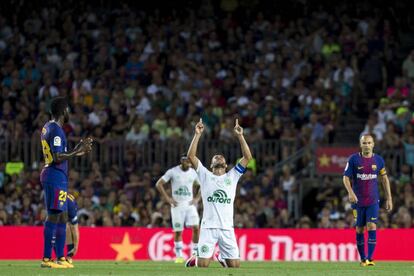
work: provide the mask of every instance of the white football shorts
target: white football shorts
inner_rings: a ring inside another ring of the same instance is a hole
[[[190,206],[182,206],[172,207],[171,210],[171,214],[173,231],[175,232],[179,232],[183,231],[184,227],[184,225],[188,227],[197,226],[199,225],[199,221],[200,221],[196,206],[192,205],[188,205]]]
[[[207,228],[201,228],[199,240],[198,245],[198,256],[201,258],[211,258],[214,252],[216,244],[218,243],[220,254],[223,259],[240,259],[239,249],[237,243],[235,234],[234,229],[228,230],[229,229]]]

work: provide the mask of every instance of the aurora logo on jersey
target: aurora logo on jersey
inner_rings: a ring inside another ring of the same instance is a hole
[[[174,192],[175,195],[180,196],[191,196],[191,194],[186,186],[182,186],[180,187],[175,191]]]
[[[217,190],[213,192],[213,195],[208,197],[207,200],[208,202],[217,203],[225,204],[229,204],[231,203],[231,199],[227,197],[227,195],[225,191],[221,190]]]

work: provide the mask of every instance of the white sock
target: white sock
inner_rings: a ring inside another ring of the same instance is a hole
[[[183,242],[181,241],[176,241],[174,242],[175,248],[176,257],[182,257]]]
[[[193,243],[192,246],[192,252],[196,254],[197,256],[198,252],[198,243]]]

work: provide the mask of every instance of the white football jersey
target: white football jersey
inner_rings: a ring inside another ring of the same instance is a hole
[[[239,163],[225,174],[220,176],[215,175],[201,164],[200,160],[196,169],[200,182],[200,186],[203,205],[203,216],[201,224],[201,228],[233,229],[233,224],[234,202],[236,191],[238,181],[243,174],[245,170]]]
[[[200,182],[198,180],[197,174],[193,168],[190,168],[186,171],[184,171],[180,168],[180,164],[168,170],[161,178],[166,182],[171,181],[172,193],[172,198],[178,202],[178,206],[184,206],[189,205],[189,203],[193,198],[193,185],[194,181]]]

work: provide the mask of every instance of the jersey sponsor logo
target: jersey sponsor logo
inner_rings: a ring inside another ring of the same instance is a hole
[[[376,179],[377,177],[377,175],[375,174],[359,174],[358,172],[357,177],[358,179],[363,180],[369,180]]]
[[[175,195],[180,196],[191,196],[191,194],[187,187],[186,186],[182,186],[180,187],[175,191],[174,192]]]
[[[377,170],[377,166],[375,165],[376,164],[372,165],[372,170],[376,171]]]
[[[224,204],[229,204],[231,203],[231,199],[229,198],[228,197],[225,191],[219,189],[219,190],[214,191],[212,196],[209,196],[207,199],[208,202]]]
[[[62,144],[61,139],[59,136],[55,136],[57,137],[54,137],[53,144],[55,146],[61,146],[61,142]]]

